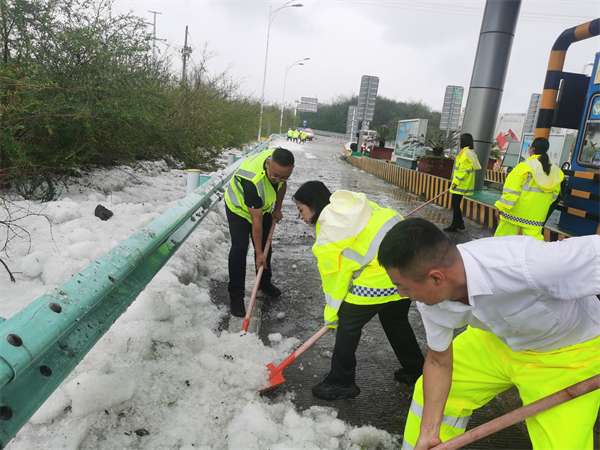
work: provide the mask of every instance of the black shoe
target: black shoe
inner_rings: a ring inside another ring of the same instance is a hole
[[[405,371],[405,370],[401,368],[394,372],[394,376],[396,380],[407,384],[414,384],[422,374],[422,372],[409,373]]]
[[[326,379],[319,383],[312,388],[312,392],[314,396],[320,399],[330,401],[339,398],[354,398],[360,394],[360,389],[356,384],[346,387],[330,382]]]
[[[273,297],[277,297],[281,295],[282,293],[280,289],[279,289],[271,283],[270,282],[263,285],[261,284],[259,287],[260,291],[261,291],[267,295]]]
[[[452,225],[451,226],[444,228],[443,231],[448,232],[457,232],[458,230],[458,228]]]
[[[230,311],[233,316],[240,317],[245,317],[246,315],[246,311],[243,299],[237,301],[231,300],[230,309]]]

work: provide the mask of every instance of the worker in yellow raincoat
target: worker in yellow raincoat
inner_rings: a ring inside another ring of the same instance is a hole
[[[517,165],[507,177],[503,189],[502,197],[495,203],[496,217],[500,220],[494,236],[516,235],[521,234],[531,236],[539,240],[543,240],[542,230],[551,204],[558,198],[564,175],[560,168],[548,158],[549,141],[541,136],[533,141],[529,152],[531,156],[525,161]]]
[[[301,219],[311,226],[316,227],[316,242],[313,247],[313,252],[317,258],[326,302],[324,317],[326,326],[337,330],[330,371],[325,380],[314,386],[312,390],[314,397],[326,400],[355,397],[361,392],[355,382],[356,362],[355,352],[359,342],[363,326],[377,315],[402,368],[395,371],[394,375],[397,380],[406,383],[414,383],[421,373],[424,359],[408,319],[409,299],[401,298],[384,270],[376,261],[379,244],[388,230],[403,219],[395,210],[381,207],[367,199],[364,194],[341,190],[331,194],[321,181],[309,181],[301,186],[293,197],[299,210]]]
[[[474,148],[472,135],[468,133],[463,133],[460,138],[460,146],[462,149],[456,158],[451,188],[450,191],[452,194],[451,206],[453,211],[453,217],[451,225],[445,228],[444,231],[453,232],[465,229],[462,214],[461,207],[463,196],[472,196],[474,192],[475,175],[474,172],[481,169],[479,161],[473,149]]]

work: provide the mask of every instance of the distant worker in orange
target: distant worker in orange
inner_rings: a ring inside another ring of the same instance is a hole
[[[551,204],[558,198],[564,174],[548,157],[549,142],[546,138],[540,137],[534,140],[529,151],[530,158],[516,166],[506,179],[503,190],[502,196],[495,204],[496,209],[495,213],[499,223],[494,236],[517,235],[521,233],[543,241],[542,230]]]

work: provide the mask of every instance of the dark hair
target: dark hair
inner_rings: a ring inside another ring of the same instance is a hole
[[[315,211],[315,214],[311,220],[311,224],[316,224],[322,211],[330,202],[331,191],[320,181],[308,181],[301,186],[291,198],[307,206]]]
[[[546,138],[542,137],[538,137],[532,142],[531,146],[534,150],[534,155],[540,155],[539,161],[542,165],[544,172],[549,176],[551,169],[551,164],[547,152],[549,148],[549,142]]]
[[[462,149],[466,147],[471,148],[469,149],[474,149],[474,141],[472,135],[468,133],[462,133],[460,137],[460,148]]]
[[[434,224],[424,219],[418,218],[409,218],[395,225],[385,236],[379,247],[378,260],[380,265],[387,269],[394,268],[398,270],[402,276],[417,281],[423,280],[431,269],[437,267],[446,268],[451,266],[455,261],[458,255],[458,250],[453,242]]]
[[[295,162],[294,156],[293,156],[292,152],[283,148],[279,147],[271,154],[271,160],[277,164],[282,167],[286,167],[293,166]]]

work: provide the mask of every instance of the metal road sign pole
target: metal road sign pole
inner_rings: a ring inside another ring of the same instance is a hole
[[[361,83],[359,93],[358,104],[356,109],[357,113],[357,120],[362,122],[362,126],[359,132],[357,142],[357,151],[362,151],[362,144],[363,132],[373,119],[376,99],[379,81],[379,77],[363,75],[361,79]]]

